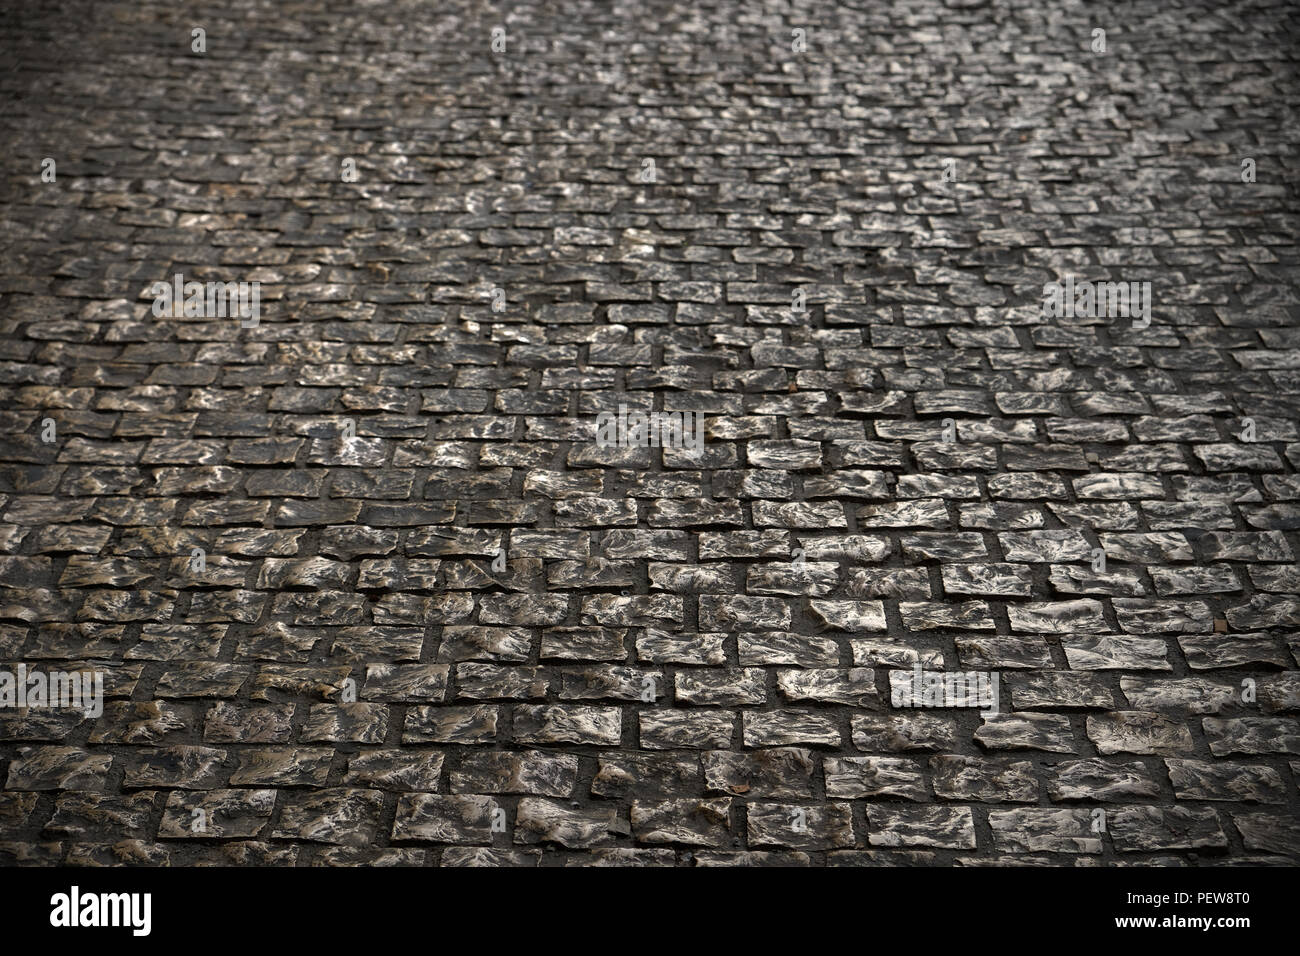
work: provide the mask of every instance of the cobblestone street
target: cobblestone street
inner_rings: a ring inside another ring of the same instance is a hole
[[[1300,4],[986,0],[601,2],[52,2],[6,4],[0,26],[0,865],[836,866],[1300,864],[1300,118]]]

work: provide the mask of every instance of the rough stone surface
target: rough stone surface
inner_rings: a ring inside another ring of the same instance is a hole
[[[103,675],[103,711],[0,705],[0,863],[24,865],[491,866],[1163,865],[1300,862],[1300,280],[1294,4],[1238,4],[1227,30],[1214,3],[1137,1],[1118,10],[941,0],[818,6],[729,0],[513,4],[230,1],[190,23],[174,3],[51,0],[0,14],[0,668]],[[1044,308],[1044,286],[1074,282],[1151,284],[1149,325],[1110,308],[1065,314]],[[256,323],[200,303],[158,316],[152,288],[178,274],[198,284],[259,283]],[[908,689],[914,670],[997,674],[997,713],[926,705]],[[601,421],[624,414],[688,415],[650,444],[601,441]]]

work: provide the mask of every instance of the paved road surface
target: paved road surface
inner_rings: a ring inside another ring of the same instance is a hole
[[[221,4],[45,2],[4,11],[0,92],[0,660],[9,670],[101,673],[104,711],[0,707],[0,861],[12,863],[517,864],[1296,863],[1300,695],[1300,377],[1295,4],[983,2],[292,3],[236,1]],[[599,443],[597,418],[622,406],[701,431],[702,447]],[[969,676],[975,697],[997,683],[997,714],[955,704],[956,682],[912,700],[915,666]],[[184,300],[175,316],[154,284],[176,282]]]

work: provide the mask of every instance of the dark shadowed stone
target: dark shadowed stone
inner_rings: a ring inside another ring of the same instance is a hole
[[[1092,633],[1101,633],[1109,630],[1099,602],[1087,599],[1069,601],[1049,602],[1035,602],[1007,606],[1007,613],[1013,631],[1024,633],[1070,634],[1075,632]]]
[[[725,646],[729,635],[720,633],[700,634],[672,634],[652,628],[645,628],[643,636],[636,638],[636,652],[638,660],[647,663],[663,664],[720,665],[726,662]]]
[[[699,627],[706,631],[767,630],[783,630],[790,627],[791,611],[787,602],[779,598],[701,595],[699,599]]]
[[[1216,670],[1222,668],[1248,666],[1287,667],[1291,664],[1286,651],[1276,638],[1261,632],[1246,634],[1210,634],[1180,635],[1177,639],[1190,667],[1194,670]]]
[[[360,690],[358,696],[368,701],[379,701],[388,703],[444,700],[451,666],[444,664],[373,664],[367,666],[363,685]]]
[[[813,778],[815,767],[812,752],[804,749],[779,747],[759,750],[752,753],[737,753],[725,751],[712,751],[701,755],[705,786],[709,792],[724,793],[751,798],[810,798],[813,794]]]
[[[745,666],[780,665],[806,667],[822,667],[833,666],[839,663],[841,655],[838,642],[831,638],[813,637],[785,632],[738,634],[736,641],[740,663]]]
[[[765,672],[758,668],[746,668],[738,670],[723,670],[715,672],[679,670],[675,678],[675,701],[679,703],[728,707],[763,704],[767,698]]]
[[[746,807],[747,833],[750,846],[757,847],[773,846],[789,849],[811,851],[853,847],[856,842],[850,805],[846,803],[833,803],[813,805],[760,803],[748,803]]]
[[[782,697],[791,701],[810,701],[842,704],[858,708],[875,709],[881,706],[875,684],[875,671],[870,668],[852,668],[845,670],[821,669],[793,670],[781,670],[777,672],[777,686]]]
[[[148,791],[129,795],[104,794],[93,792],[65,792],[58,797],[53,815],[42,830],[43,835],[77,840],[110,841],[120,832],[144,832],[148,826],[158,800],[158,792]]]
[[[170,865],[171,851],[165,846],[138,840],[122,840],[112,844],[75,844],[68,846],[66,864],[70,866],[89,867],[113,867],[126,866],[149,867],[165,867]]]
[[[542,855],[536,851],[507,850],[485,847],[449,847],[443,851],[440,865],[444,867],[535,867],[539,865]]]
[[[498,736],[499,707],[486,705],[471,706],[417,706],[408,709],[402,735],[402,744],[421,743],[470,744],[492,741]]]
[[[1160,785],[1144,763],[1135,761],[1118,763],[1093,758],[1084,760],[1068,761],[1056,764],[1045,776],[1048,793],[1052,801],[1069,800],[1128,802],[1135,799],[1154,798],[1160,793]]]
[[[1102,853],[1101,837],[1092,828],[1093,816],[1087,809],[1043,808],[1019,808],[989,811],[989,824],[993,834],[995,847],[1000,850],[1015,852],[1081,853]]]
[[[929,847],[941,849],[974,849],[977,843],[971,808],[919,807],[897,808],[868,805],[866,812],[869,826],[868,841],[872,847]]]
[[[653,750],[680,749],[716,749],[730,746],[737,719],[732,713],[716,711],[658,710],[642,710],[638,716],[640,747]]]
[[[447,625],[442,628],[442,639],[438,649],[438,660],[444,662],[467,660],[510,661],[522,662],[527,660],[530,646],[530,633],[526,628],[488,627],[473,625]]]
[[[88,739],[90,744],[150,744],[171,743],[173,739],[188,733],[195,726],[195,714],[192,706],[153,701],[149,702],[113,702],[105,705],[103,715],[95,725]]]
[[[928,794],[919,764],[912,759],[868,756],[864,757],[824,757],[825,784],[827,797],[833,799],[854,799],[874,797],[890,797],[924,802]]]
[[[1192,737],[1185,723],[1181,720],[1150,711],[1116,711],[1087,718],[1087,734],[1102,755],[1121,753],[1144,754],[1176,754],[1190,752],[1194,746]]]
[[[743,712],[742,717],[744,743],[746,747],[765,747],[804,744],[836,747],[841,745],[841,733],[834,719],[809,711],[786,711]]]
[[[1041,668],[1051,666],[1052,661],[1050,648],[1042,636],[1023,637],[1001,636],[974,636],[957,638],[955,642],[961,666],[966,668],[991,669]]]
[[[1293,719],[1254,717],[1246,717],[1225,719],[1206,717],[1201,722],[1212,753],[1216,756],[1225,756],[1231,754],[1260,754],[1275,753],[1300,754],[1300,723]]]
[[[367,846],[373,843],[378,826],[383,796],[378,791],[350,788],[339,788],[314,792],[294,793],[286,797],[274,835],[278,839],[296,839],[357,847]]]
[[[288,743],[291,733],[292,707],[270,706],[251,706],[222,701],[213,705],[203,718],[203,738],[206,743],[247,743],[251,744]]]
[[[301,729],[299,739],[305,742],[348,742],[370,744],[381,743],[387,735],[388,725],[388,710],[384,705],[364,703],[346,703],[342,704],[318,704],[311,707],[306,722]]]
[[[1300,857],[1300,827],[1294,817],[1271,812],[1231,813],[1233,824],[1241,835],[1246,849],[1285,855],[1291,862]]]
[[[210,840],[248,839],[258,836],[271,817],[277,791],[270,789],[222,789],[207,791],[172,791],[167,800],[158,833],[159,839]]]
[[[573,849],[612,845],[615,840],[616,809],[609,808],[575,809],[564,803],[526,796],[518,802],[514,833],[514,842],[523,844],[554,843]]]
[[[578,757],[570,755],[554,755],[539,751],[518,752],[469,753],[462,759],[460,767],[450,773],[450,789],[456,793],[516,793],[540,796],[564,797],[572,794],[576,783],[578,770]]]
[[[1123,677],[1120,681],[1121,690],[1131,708],[1185,716],[1237,710],[1241,707],[1239,695],[1240,688],[1209,679],[1193,677],[1175,680],[1156,678]]]
[[[1191,808],[1125,807],[1108,812],[1108,828],[1113,845],[1118,852],[1147,852],[1161,850],[1223,850],[1228,848],[1227,838],[1220,824],[1217,812],[1211,808]]]
[[[1009,692],[1012,705],[1018,710],[1049,710],[1083,708],[1090,709],[1112,709],[1115,704],[1112,692],[1101,677],[1091,674],[1066,671],[1030,671],[1026,672],[1009,672],[1002,675],[1001,680]]]
[[[811,25],[787,3],[702,3],[662,5],[637,18],[607,4],[514,3],[510,49],[488,58],[479,3],[420,19],[410,3],[256,5],[255,33],[220,19],[208,64],[184,54],[184,21],[108,0],[87,31],[81,3],[8,4],[0,125],[17,169],[0,220],[0,864],[95,866],[1266,866],[1300,862],[1300,339],[1294,174],[1294,3],[1237,4],[1237,24],[1205,2],[1132,5],[1119,25],[1153,55],[1088,60],[1080,3],[1045,16],[982,0],[837,5],[792,57],[785,31]],[[153,286],[177,271],[199,284],[259,283],[264,309],[255,327],[216,307],[153,316]],[[103,676],[103,708],[10,707],[8,675],[18,666]],[[1000,675],[997,708],[912,706],[915,669]],[[605,441],[604,412],[698,415],[703,441]],[[1112,295],[1131,280],[1154,285],[1153,321],[1144,329]],[[1101,284],[1077,315],[1052,308],[1050,282]],[[1259,182],[1240,182],[1243,143],[1263,151]],[[63,180],[37,179],[42,152],[57,152]]]
[[[852,719],[852,743],[857,749],[868,752],[894,753],[919,751],[934,752],[956,749],[957,725],[955,718],[919,713],[892,715],[855,715]]]
[[[763,851],[741,852],[721,852],[701,851],[693,854],[693,865],[704,867],[790,867],[811,865],[811,857],[805,852],[783,852]]]
[[[823,628],[851,632],[873,631],[880,632],[886,630],[886,625],[883,605],[877,601],[830,601],[813,599],[807,603],[813,620]]]
[[[957,755],[932,756],[929,761],[935,794],[943,799],[995,803],[1004,802],[1037,802],[1039,789],[1030,761],[1019,761],[1007,764]]]
[[[945,592],[952,594],[990,596],[997,597],[1029,597],[1032,593],[1032,580],[1029,568],[1012,564],[958,564],[945,566],[941,570]]]
[[[123,788],[160,788],[209,789],[217,787],[223,778],[222,765],[227,757],[227,751],[210,747],[179,745],[172,747],[144,750],[132,755],[125,772]]]
[[[630,816],[633,833],[638,842],[683,844],[694,846],[717,847],[726,843],[730,837],[731,799],[687,799],[658,802],[633,801]]]
[[[1147,670],[1170,671],[1172,667],[1167,657],[1168,643],[1164,638],[1148,638],[1123,635],[1098,634],[1094,635],[1070,635],[1060,640],[1071,669],[1088,671],[1111,670]]]
[[[617,661],[626,659],[626,629],[593,627],[589,628],[548,628],[542,632],[540,656],[544,660],[548,659],[604,661]]]
[[[646,797],[663,797],[682,792],[697,791],[701,788],[702,777],[699,762],[696,758],[654,754],[629,753],[625,754],[605,754],[599,758],[597,771],[591,787],[591,794],[609,799],[622,799],[633,794]]]
[[[853,659],[853,663],[878,668],[897,668],[910,669],[919,663],[926,669],[943,669],[944,663],[943,654],[937,650],[913,647],[910,643],[906,643],[886,637],[875,639],[853,639],[849,641]]]
[[[975,732],[974,739],[987,750],[1038,750],[1059,753],[1077,753],[1069,718],[1063,715],[1022,713],[990,715]]]
[[[445,755],[438,752],[403,749],[399,750],[376,750],[366,751],[349,759],[343,783],[350,786],[358,786],[382,790],[411,791],[432,791],[437,789]]]
[[[63,790],[102,790],[107,782],[107,776],[114,759],[111,755],[99,753],[94,754],[72,747],[24,747],[18,749],[16,757],[9,763],[5,789],[19,791]]]
[[[616,707],[567,705],[516,706],[514,710],[514,733],[516,742],[546,745],[564,743],[615,746],[621,739],[621,711]]]
[[[1207,761],[1165,758],[1165,762],[1177,799],[1233,802],[1284,803],[1287,796],[1286,788],[1278,771],[1270,767],[1238,763],[1212,763]]]
[[[540,699],[546,696],[550,681],[544,670],[537,667],[511,666],[474,663],[459,663],[455,668],[459,699]]]
[[[240,766],[231,776],[231,786],[324,786],[328,775],[332,758],[332,751],[325,748],[269,747],[239,751]]]

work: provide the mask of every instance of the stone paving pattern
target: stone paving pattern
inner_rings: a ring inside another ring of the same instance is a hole
[[[4,173],[0,230],[0,664],[107,673],[105,712],[0,710],[0,861],[9,864],[880,865],[1296,863],[1300,766],[1300,271],[1296,245],[1300,11],[1288,3],[754,2],[124,3],[6,4],[0,94]],[[915,665],[1001,674],[1001,714],[894,707],[890,688]],[[260,281],[262,320],[153,317],[149,287],[179,272],[196,281]],[[598,447],[594,416],[619,405],[705,415],[705,450]],[[1064,277],[1152,283],[1153,319],[1045,317],[1041,288]],[[206,53],[191,52],[191,27],[206,29]]]

